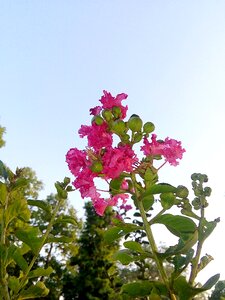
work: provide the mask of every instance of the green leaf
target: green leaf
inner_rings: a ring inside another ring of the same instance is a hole
[[[204,228],[205,228],[202,238],[206,239],[213,231],[217,225],[217,223],[220,221],[217,219],[213,221],[211,221],[209,222],[205,220]]]
[[[8,208],[5,213],[5,223],[8,225],[13,219],[18,218],[22,219],[23,221],[27,222],[30,220],[30,216],[31,214],[29,209],[28,208],[27,202],[25,198],[18,196],[18,194],[17,192],[13,192],[11,194],[12,196],[12,200],[8,207]]]
[[[28,277],[29,278],[34,278],[44,276],[48,276],[53,272],[53,268],[52,267],[48,267],[47,269],[42,268],[38,268],[34,270],[29,272]]]
[[[175,193],[169,192],[165,193],[163,193],[160,195],[161,203],[162,207],[167,210],[171,208],[174,205],[176,198],[174,194]]]
[[[0,202],[3,206],[5,204],[7,195],[7,188],[5,184],[1,182],[0,183]]]
[[[127,241],[123,243],[124,247],[137,252],[141,253],[145,252],[144,251],[139,243],[134,241]]]
[[[150,195],[163,193],[167,193],[172,192],[172,193],[176,192],[176,187],[173,186],[169,184],[165,183],[157,183],[159,184],[155,184],[150,187],[145,191],[144,195]]]
[[[28,184],[28,179],[21,177],[19,178],[14,182],[12,186],[12,190],[16,190],[27,186]]]
[[[189,300],[193,298],[196,295],[206,290],[202,288],[195,288],[190,285],[186,280],[184,276],[179,276],[174,282],[174,288],[176,292],[176,293],[179,297],[179,299],[185,300]]]
[[[154,202],[154,197],[153,195],[150,195],[146,196],[141,199],[143,204],[144,209],[146,212],[149,211],[152,206],[153,206]]]
[[[192,249],[191,249],[186,253],[188,254],[176,255],[174,256],[171,262],[174,264],[175,269],[173,273],[173,278],[179,277],[177,276],[180,275],[181,271],[182,273],[185,267],[186,268],[189,263],[190,263],[192,259],[194,254],[194,250]]]
[[[144,178],[145,184],[147,187],[155,180],[157,175],[156,174],[150,167],[145,171]]]
[[[62,215],[64,216],[60,216],[59,219],[58,217],[54,223],[56,224],[57,223],[68,223],[73,225],[77,225],[78,224],[77,220],[73,217],[68,215]]]
[[[199,263],[198,264],[197,273],[198,271],[198,273],[208,265],[213,259],[213,257],[211,255],[207,254],[203,256],[202,256]]]
[[[120,225],[115,226],[108,229],[104,234],[104,238],[107,243],[111,243],[117,239],[118,239],[124,236],[128,233],[142,229],[144,229],[141,227],[133,224],[127,223],[120,223]]]
[[[216,283],[219,279],[220,275],[218,274],[217,274],[213,276],[200,288],[195,288],[190,285],[186,280],[184,276],[181,276],[177,278],[174,282],[174,288],[178,295],[180,299],[185,300],[189,300],[193,298],[196,295],[212,288]]]
[[[158,291],[159,291],[160,295],[169,296],[167,290],[167,289],[163,283],[155,281],[135,281],[137,282],[128,283],[123,285],[122,288],[122,293],[134,298],[137,297],[144,297],[150,295],[152,290],[155,289]]]
[[[122,293],[128,294],[131,297],[143,297],[149,295],[150,295],[151,291],[152,290],[154,286],[152,282],[148,281],[138,281],[140,282],[136,282],[125,284],[122,287]]]
[[[39,281],[34,285],[30,286],[27,290],[25,290],[20,293],[20,298],[18,299],[30,299],[34,298],[43,297],[47,296],[49,292],[49,291],[48,287],[47,289],[44,283]]]
[[[121,192],[121,186],[123,179],[123,177],[119,177],[119,178],[112,179],[110,182],[110,191],[112,194],[113,195],[117,194]]]
[[[13,259],[21,269],[24,272],[26,272],[27,268],[28,270],[28,266],[27,262],[21,254],[19,249],[15,249],[17,250],[14,252],[12,257]]]
[[[38,207],[42,209],[48,213],[51,213],[51,205],[49,205],[46,201],[40,200],[33,200],[29,199],[28,201],[27,199],[28,205],[33,206],[34,206]]]
[[[181,238],[180,237],[178,244],[173,246],[171,246],[163,253],[157,253],[158,257],[161,259],[165,259],[169,257],[176,256],[179,257],[180,254],[192,253],[192,248],[196,243],[198,240],[198,231],[196,230],[193,234],[189,234],[188,237],[189,238],[185,240]],[[175,257],[174,260],[178,259]],[[185,237],[186,239],[186,236]]]
[[[13,260],[19,266],[21,270],[25,272],[27,270],[28,266],[27,262],[22,255],[23,254],[22,251],[23,249],[16,246],[12,244],[8,247],[7,247],[4,245],[0,245],[0,255],[2,263],[6,268]]]
[[[42,238],[38,237],[40,236],[40,232],[38,228],[36,227],[28,227],[24,229],[20,229],[15,232],[16,237],[22,241],[29,246],[32,251],[36,254],[38,254],[40,247],[42,243]]]
[[[130,254],[130,253],[127,249],[124,249],[120,250],[113,255],[113,259],[115,260],[119,260],[123,265],[127,265],[132,262],[133,262],[133,258]]]
[[[0,177],[3,177],[6,181],[8,177],[8,173],[4,164],[0,159]]]
[[[179,215],[165,214],[160,216],[155,219],[154,223],[157,223],[165,225],[170,232],[179,237],[182,236],[189,234],[193,234],[196,230],[197,229],[196,225],[193,220],[187,217],[181,216]]]
[[[216,284],[220,277],[220,274],[215,274],[214,276],[210,277],[207,281],[202,287],[202,289],[206,290],[210,289]]]
[[[9,276],[8,283],[9,288],[13,291],[15,291],[19,289],[20,283],[19,278],[18,278],[14,276]]]
[[[1,263],[3,262],[5,265],[7,261],[8,252],[6,251],[8,250],[6,246],[7,245],[1,244],[0,245],[0,255]]]

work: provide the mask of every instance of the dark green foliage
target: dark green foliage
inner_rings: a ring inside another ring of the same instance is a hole
[[[120,283],[115,275],[117,269],[111,259],[112,255],[118,247],[118,243],[114,243],[109,245],[105,242],[103,235],[106,228],[110,225],[114,215],[112,211],[108,210],[103,217],[98,216],[94,210],[91,203],[87,203],[85,206],[86,214],[86,221],[79,240],[79,250],[77,255],[71,258],[71,264],[78,268],[78,272],[77,277],[67,273],[64,277],[63,295],[66,300],[80,299],[81,300],[89,300],[100,299],[105,300],[112,299],[120,299],[116,289],[119,289]]]
[[[224,280],[222,281],[218,281],[218,282],[215,286],[214,290],[212,292],[211,297],[210,295],[209,300],[221,300],[225,299],[225,282]]]
[[[0,126],[0,148],[4,146],[5,145],[5,141],[3,139],[3,135],[5,132],[6,131],[5,127]]]
[[[49,290],[49,294],[43,299],[54,300],[58,300],[62,292],[62,277],[67,275],[68,269],[68,261],[71,256],[76,255],[78,250],[77,239],[77,235],[79,230],[81,226],[81,222],[77,220],[76,213],[73,207],[69,206],[66,200],[59,210],[56,216],[55,222],[50,233],[49,241],[51,238],[52,242],[46,244],[41,254],[37,260],[37,266],[43,265],[45,268],[52,267],[54,271],[47,277],[41,279],[44,280],[46,286]],[[55,207],[57,200],[53,194],[50,194],[44,202],[46,209],[42,209],[38,207],[34,207],[32,210],[32,215],[31,217],[33,225],[39,227],[41,231],[45,231],[50,217],[50,213],[48,208]],[[69,243],[62,242],[68,238]],[[63,222],[64,219],[71,222]]]

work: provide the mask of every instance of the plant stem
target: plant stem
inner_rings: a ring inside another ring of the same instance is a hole
[[[203,223],[205,214],[204,209],[204,205],[202,205],[201,210],[201,216],[199,224],[198,229],[199,240],[197,246],[196,254],[192,261],[192,266],[189,281],[189,282],[192,286],[193,284],[198,272],[198,265],[200,258],[203,245],[204,241],[203,234]]]
[[[176,296],[173,293],[170,288],[168,277],[163,266],[162,262],[159,260],[157,255],[158,249],[153,235],[150,224],[147,219],[146,213],[144,209],[143,204],[139,196],[138,192],[136,188],[136,179],[134,173],[132,176],[133,185],[134,185],[135,192],[137,199],[137,205],[143,221],[144,227],[152,252],[153,258],[155,260],[160,276],[162,280],[166,286],[170,294],[170,299],[172,300],[176,300]]]

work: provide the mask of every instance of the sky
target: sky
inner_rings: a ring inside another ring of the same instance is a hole
[[[165,166],[160,173],[161,180],[176,185],[181,184],[190,187],[190,175],[195,172],[207,173],[213,191],[207,215],[210,220],[220,217],[221,221],[206,244],[206,252],[215,258],[208,267],[205,275],[199,279],[205,279],[217,273],[221,273],[221,279],[225,279],[224,257],[225,191],[224,177],[225,167],[225,141],[224,137],[225,123],[225,83],[225,2],[221,0],[156,1],[146,0],[93,0],[85,1],[71,0],[61,1],[57,0],[9,1],[0,0],[0,124],[8,129],[5,136],[6,146],[1,151],[0,159],[13,169],[28,166],[35,170],[39,179],[43,181],[45,187],[40,196],[44,198],[55,191],[54,182],[68,176],[72,178],[65,162],[65,154],[71,148],[76,147],[83,150],[87,142],[80,139],[77,132],[82,124],[90,124],[89,108],[97,106],[104,89],[115,95],[123,92],[129,95],[127,101],[129,115],[138,114],[145,122],[150,121],[155,124],[158,137],[163,139],[168,136],[181,141],[186,152],[178,167]],[[83,201],[77,191],[70,195],[70,201],[77,211],[79,216],[83,216]],[[159,230],[158,235],[160,240],[161,235]]]

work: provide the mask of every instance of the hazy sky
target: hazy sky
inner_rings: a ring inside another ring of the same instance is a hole
[[[225,168],[225,143],[224,139],[225,121],[225,0],[181,1],[119,0],[59,1],[55,0],[9,1],[0,0],[0,124],[7,128],[6,147],[1,150],[1,159],[12,168],[27,166],[32,167],[45,185],[45,189],[41,194],[42,198],[54,191],[54,182],[70,175],[65,164],[65,153],[72,147],[84,148],[85,140],[79,140],[77,132],[81,124],[90,123],[89,108],[97,105],[103,89],[110,91],[113,95],[124,92],[129,95],[127,102],[130,115],[135,113],[141,116],[144,121],[153,121],[156,126],[156,132],[160,138],[170,137],[181,140],[186,150],[184,158],[177,168],[165,166],[161,173],[162,180],[175,184],[190,185],[190,175],[194,172],[206,172],[210,178],[209,184],[213,189],[208,216],[212,219],[221,216],[221,222],[207,244],[206,251],[216,259],[207,268],[209,276],[219,272],[225,280],[224,262],[225,190],[224,176]],[[78,193],[74,193],[69,198],[80,216],[82,213],[83,202]]]

